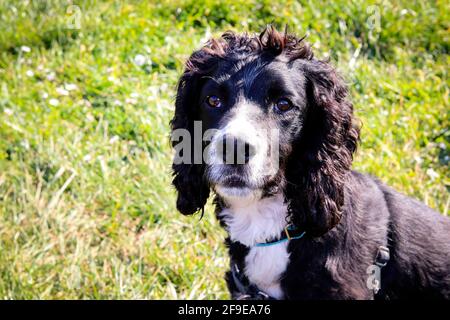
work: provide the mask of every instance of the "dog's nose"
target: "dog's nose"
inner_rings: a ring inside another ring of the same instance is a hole
[[[255,154],[256,150],[254,146],[248,142],[240,138],[224,135],[222,139],[222,144],[221,148],[218,148],[219,156],[221,156],[225,164],[230,164],[234,165],[247,164],[250,160]]]

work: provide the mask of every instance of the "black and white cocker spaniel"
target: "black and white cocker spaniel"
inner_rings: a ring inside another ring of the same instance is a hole
[[[230,268],[226,280],[232,297],[239,299],[371,299],[450,298],[450,219],[422,204],[393,190],[374,178],[351,170],[352,159],[359,140],[359,127],[353,115],[353,107],[343,80],[328,62],[316,59],[305,41],[290,34],[279,32],[269,25],[259,36],[241,35],[228,31],[219,39],[212,39],[202,48],[191,55],[178,84],[175,113],[171,122],[172,144],[177,152],[173,165],[174,185],[178,193],[177,208],[182,214],[189,215],[203,209],[211,190],[215,193],[216,216],[229,235],[226,241],[230,256]],[[181,139],[183,131],[189,135]],[[178,148],[183,139],[184,147]]]

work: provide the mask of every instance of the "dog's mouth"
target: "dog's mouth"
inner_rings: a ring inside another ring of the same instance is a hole
[[[230,175],[223,179],[220,183],[223,187],[234,188],[246,188],[250,187],[248,183],[238,175]]]
[[[213,189],[219,194],[226,197],[238,198],[245,197],[252,193],[254,189],[249,182],[244,179],[238,175],[233,174],[225,177],[220,180],[220,182],[216,183]]]

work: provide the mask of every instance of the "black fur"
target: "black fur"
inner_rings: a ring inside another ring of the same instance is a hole
[[[351,171],[351,163],[359,138],[359,128],[353,116],[353,108],[347,97],[347,90],[343,81],[329,63],[315,58],[307,44],[292,35],[281,34],[269,26],[258,38],[228,32],[219,40],[213,40],[190,57],[178,86],[175,115],[172,121],[172,130],[184,128],[192,132],[193,120],[203,120],[209,129],[225,119],[216,114],[201,112],[200,92],[209,78],[226,73],[237,63],[248,63],[248,69],[254,68],[254,61],[268,64],[281,55],[292,74],[282,77],[283,83],[293,83],[299,86],[295,97],[298,108],[278,123],[283,133],[280,157],[280,172],[262,186],[267,197],[282,188],[288,207],[288,220],[299,228],[307,231],[306,237],[289,243],[290,261],[281,280],[281,285],[287,299],[361,299],[450,298],[450,219],[422,204],[391,189],[372,177]],[[209,195],[210,183],[205,176],[205,164],[179,164],[173,166],[175,186],[178,192],[177,207],[182,214],[191,214],[203,208]],[[391,253],[391,260],[382,270],[381,290],[376,296],[367,286],[367,268],[374,263],[377,248],[387,244]],[[230,256],[243,269],[248,248],[240,243],[227,240]],[[227,281],[232,295],[236,290],[228,274]],[[218,196],[215,207],[219,211],[225,206]],[[253,92],[255,101],[259,101],[258,92]],[[262,118],[260,122],[269,123]]]

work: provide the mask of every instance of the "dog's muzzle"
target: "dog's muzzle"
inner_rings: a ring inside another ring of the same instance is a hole
[[[225,134],[218,140],[215,147],[217,155],[217,158],[222,160],[224,164],[231,165],[243,165],[248,164],[251,159],[256,153],[256,149],[254,145],[241,138]]]

